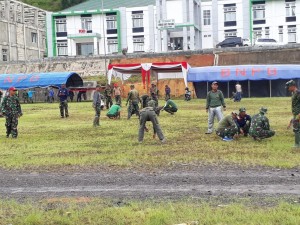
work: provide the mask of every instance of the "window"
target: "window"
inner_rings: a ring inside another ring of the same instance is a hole
[[[61,18],[63,19],[56,19],[56,32],[67,32],[66,22],[66,18]]]
[[[283,42],[283,26],[279,26],[278,28],[279,36],[279,40],[278,38],[279,42]]]
[[[58,56],[67,56],[68,54],[68,48],[67,41],[60,41],[62,42],[58,42],[57,45],[58,52]]]
[[[144,52],[144,36],[134,36],[133,39],[133,48],[134,52]]]
[[[269,27],[265,27],[265,38],[270,38],[270,32]]]
[[[288,27],[288,43],[296,43],[296,25],[291,25],[289,26]]]
[[[108,50],[109,53],[117,53],[118,51],[118,39],[116,38],[111,38],[113,39],[109,39],[107,40]]]
[[[143,13],[134,13],[136,14],[132,14],[133,28],[138,28],[143,27]]]
[[[92,30],[92,18],[90,17],[82,17],[81,20],[81,27],[83,30],[90,31]]]
[[[224,32],[225,36],[225,40],[226,39],[230,37],[237,37],[237,30],[226,30]]]
[[[32,43],[37,43],[37,33],[32,32],[31,35],[31,39]]]
[[[114,15],[108,15],[110,16],[106,16],[107,28],[107,30],[116,29],[117,29],[117,25],[116,16]]]
[[[8,50],[6,49],[2,49],[2,60],[4,61],[8,61]]]
[[[211,15],[210,10],[203,10],[203,21],[204,25],[211,25]]]
[[[253,36],[254,40],[256,40],[260,38],[262,38],[262,28],[254,28],[253,32]]]
[[[92,42],[88,43],[76,43],[76,47],[77,55],[81,55],[86,56],[93,55],[94,53],[94,43],[90,43]]]
[[[224,5],[224,21],[227,22],[236,21],[236,6],[225,7]]]
[[[256,4],[258,5],[253,5],[253,20],[265,20],[265,5],[263,4]]]
[[[286,5],[286,17],[294,17],[296,16],[295,12],[295,8],[296,8],[295,2],[287,2]]]

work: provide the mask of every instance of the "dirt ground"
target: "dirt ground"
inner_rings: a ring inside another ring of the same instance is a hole
[[[105,171],[81,172],[63,172],[47,173],[11,171],[0,170],[0,197],[5,199],[10,198],[18,199],[37,198],[39,199],[63,197],[82,197],[127,198],[136,200],[151,199],[178,199],[188,197],[202,198],[213,197],[254,197],[286,197],[300,200],[300,169],[281,169],[261,168],[257,167],[253,168],[244,168],[228,166],[210,166],[192,167],[178,166],[171,169],[159,170],[150,172],[130,171]]]

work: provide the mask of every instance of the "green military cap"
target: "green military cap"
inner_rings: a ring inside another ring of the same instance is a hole
[[[267,110],[269,110],[265,107],[261,107],[260,109],[260,113],[264,113],[263,114],[267,113]]]
[[[241,107],[239,110],[239,112],[246,112],[246,108],[245,107]]]
[[[291,81],[286,82],[285,87],[288,88],[292,86],[296,86],[296,82],[293,80],[289,80]]]
[[[134,87],[134,84],[131,84],[130,87]]]

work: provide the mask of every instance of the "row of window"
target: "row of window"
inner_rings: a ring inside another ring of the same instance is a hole
[[[295,43],[297,42],[296,25],[289,25],[287,28],[288,39],[288,43]],[[254,28],[253,31],[253,35],[254,39],[262,38],[263,34],[263,30],[260,26],[260,28]],[[283,26],[278,26],[278,40],[279,42],[283,42]],[[265,38],[270,38],[270,32],[269,27],[265,27],[264,30],[264,34]]]
[[[256,40],[263,37],[263,33],[265,38],[273,38],[271,37],[270,36],[270,29],[269,27],[265,27],[263,32],[263,30],[260,26],[260,28],[254,28],[253,31],[253,36],[254,40]],[[291,25],[287,27],[288,41],[290,43],[295,43],[297,42],[296,31],[296,27],[295,25]],[[224,33],[224,37],[225,39],[231,37],[237,37],[237,30],[235,29],[231,29],[233,30],[225,30]],[[279,26],[278,29],[278,40],[279,42],[283,42],[283,26]],[[204,35],[204,38],[211,37],[211,35]]]
[[[132,12],[132,24],[133,28],[143,28],[143,20],[144,14],[143,16],[143,11],[135,11],[137,12]],[[81,18],[81,29],[88,31],[91,31],[92,29],[92,15],[88,16],[87,15],[83,15]],[[112,30],[117,29],[117,16],[115,15],[108,15],[107,14],[106,19],[107,30]],[[58,18],[54,21],[56,21],[56,32],[67,32],[67,19],[65,18]]]
[[[263,1],[259,2],[253,2],[252,10],[253,14],[253,24],[265,24],[266,15],[265,10],[265,3],[266,2]],[[236,4],[226,4],[223,6],[224,14],[224,26],[235,26],[236,24]],[[291,22],[296,21],[296,6],[295,1],[289,1],[285,3],[286,18],[286,22]],[[204,26],[209,25],[211,25],[211,10],[203,10],[203,24]]]
[[[133,36],[133,51],[136,52],[144,52],[144,36]],[[68,46],[67,41],[63,40],[58,40],[57,43],[57,50],[58,56],[67,56],[68,54]],[[118,51],[118,39],[116,38],[109,38],[107,39],[108,53],[117,53]],[[79,55],[81,55],[80,53]],[[78,52],[77,53],[78,55]]]

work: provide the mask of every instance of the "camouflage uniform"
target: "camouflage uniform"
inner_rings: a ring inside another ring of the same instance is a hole
[[[130,119],[130,118],[133,114],[137,114],[135,115],[139,116],[139,105],[138,105],[140,101],[139,94],[137,90],[134,89],[132,90],[128,93],[128,96],[126,105],[127,105],[129,101],[128,112],[128,117],[126,118]]]
[[[232,115],[229,115],[225,117],[219,122],[218,127],[216,131],[216,134],[221,137],[224,138],[224,137],[233,138],[234,135],[238,134],[238,127],[236,123],[233,119]]]
[[[93,122],[93,126],[100,126],[100,121],[101,105],[101,99],[104,97],[97,91],[95,91],[93,97],[93,107],[95,110],[95,116]]]
[[[256,140],[264,139],[267,138],[271,137],[275,135],[275,131],[271,130],[270,129],[269,121],[267,117],[264,114],[266,113],[267,109],[263,110],[264,109],[263,107],[260,111],[260,113],[253,116],[251,120],[251,123],[249,131],[249,135],[255,139]]]
[[[21,115],[22,117],[22,112],[18,97],[16,96],[8,96],[4,97],[1,107],[1,111],[2,113],[6,118],[6,124],[5,122],[6,130],[6,134],[8,138],[11,133],[12,135],[12,137],[15,138],[18,136],[18,132],[17,128],[18,124],[18,119]]]
[[[64,116],[69,117],[68,108],[68,103],[67,99],[69,95],[68,89],[64,88],[60,88],[57,95],[58,96],[60,100],[60,104],[59,105],[61,117],[64,118]]]
[[[146,107],[140,111],[140,126],[139,130],[138,141],[141,142],[143,141],[144,137],[145,126],[147,121],[151,121],[153,126],[154,134],[157,134],[159,138],[163,143],[164,140],[164,136],[162,132],[161,128],[157,119],[155,112],[152,107]]]
[[[106,108],[108,109],[113,105],[112,96],[113,91],[110,86],[107,86],[105,90],[104,89],[104,94],[106,101]]]
[[[295,134],[295,146],[293,147],[300,147],[300,131],[299,116],[298,116],[300,113],[300,91],[298,90],[297,90],[293,93],[292,98],[292,104],[293,122],[293,130]]]

